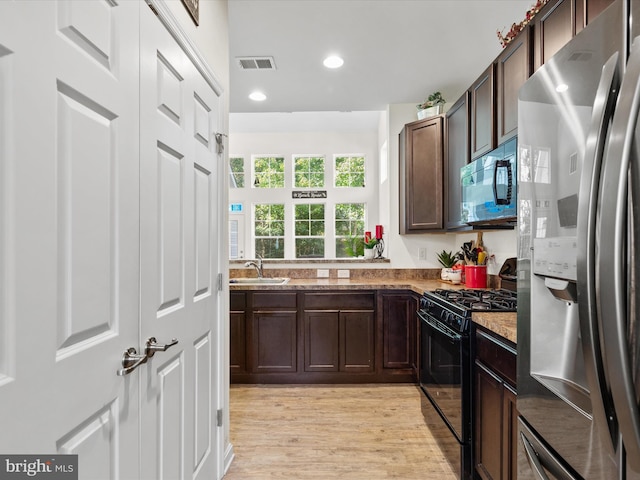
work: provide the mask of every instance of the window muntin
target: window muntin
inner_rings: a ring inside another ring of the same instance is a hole
[[[283,157],[255,157],[253,162],[254,176],[254,188],[283,188],[285,185],[285,162]]]
[[[243,188],[245,185],[244,157],[229,157],[229,188]]]
[[[325,184],[325,158],[322,156],[296,156],[293,158],[294,168],[294,186],[297,188],[322,188]]]
[[[365,160],[364,156],[336,156],[334,161],[335,165],[335,179],[334,186],[339,188],[342,187],[365,187]]]
[[[285,234],[285,211],[284,204],[256,204],[254,207],[254,226],[255,252],[265,258],[284,258]]]
[[[319,204],[296,204],[294,208],[295,238],[295,258],[324,258],[325,254],[325,204]]]
[[[335,236],[336,258],[359,256],[363,255],[363,245],[365,218],[365,203],[341,203],[335,205]]]

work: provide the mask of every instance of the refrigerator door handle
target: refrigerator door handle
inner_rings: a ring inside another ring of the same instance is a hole
[[[520,434],[525,453],[530,466],[531,466],[532,471],[538,480],[549,480],[548,476],[545,473],[541,463],[536,454],[535,450],[526,437],[524,433],[521,432]]]
[[[614,452],[618,437],[612,400],[607,383],[603,356],[598,313],[596,306],[596,265],[597,261],[596,236],[596,215],[598,196],[599,179],[610,120],[614,112],[616,98],[620,84],[619,54],[617,52],[604,64],[594,103],[591,123],[587,134],[583,166],[581,175],[576,237],[578,244],[577,267],[577,290],[582,346],[594,420],[603,432],[608,432],[602,443],[611,455]]]
[[[614,116],[602,174],[599,196],[600,206],[599,217],[599,259],[597,274],[599,291],[598,298],[602,322],[601,326],[605,349],[606,366],[620,431],[627,455],[627,461],[633,470],[640,471],[640,417],[636,400],[629,345],[627,340],[628,298],[626,240],[627,236],[628,194],[629,168],[633,155],[638,162],[638,152],[631,151],[638,146],[634,139],[640,107],[640,39],[636,39],[632,46]]]

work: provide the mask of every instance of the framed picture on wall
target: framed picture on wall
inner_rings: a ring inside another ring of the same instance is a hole
[[[182,4],[183,3],[190,14],[195,24],[199,25],[199,0],[182,0]]]

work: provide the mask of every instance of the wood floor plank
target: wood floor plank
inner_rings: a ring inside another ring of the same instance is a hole
[[[235,458],[224,480],[315,479],[373,480],[384,479],[425,480],[448,480],[457,478],[443,456],[437,443],[423,420],[420,408],[420,391],[415,385],[230,385],[230,436],[235,452]]]

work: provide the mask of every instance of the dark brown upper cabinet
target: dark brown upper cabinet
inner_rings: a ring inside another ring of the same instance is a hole
[[[496,59],[497,95],[497,145],[501,144],[517,134],[518,120],[518,91],[531,74],[531,60],[529,36],[530,30],[526,27],[503,51]]]
[[[399,155],[400,171],[399,178],[400,186],[399,190],[400,216],[400,234],[420,233],[439,230],[443,230],[443,170],[444,166],[443,137],[443,116],[437,116],[406,124],[399,136]]]
[[[576,4],[575,8],[576,14],[576,33],[577,33],[590,23],[604,10],[616,0],[576,0]]]
[[[534,41],[534,68],[536,70],[548,60],[574,36],[576,29],[575,0],[552,0],[546,4],[534,18],[532,26]]]
[[[444,170],[445,208],[445,226],[447,230],[457,230],[470,228],[467,224],[462,222],[461,215],[461,196],[460,169],[470,161],[469,139],[470,135],[469,117],[470,113],[470,94],[467,90],[454,104],[448,111],[446,115],[445,134],[445,166]]]
[[[472,85],[470,88],[470,96],[471,106],[470,110],[471,126],[471,159],[474,159],[494,149],[496,145],[495,140],[495,120],[494,113],[495,83],[494,64],[492,63]]]

